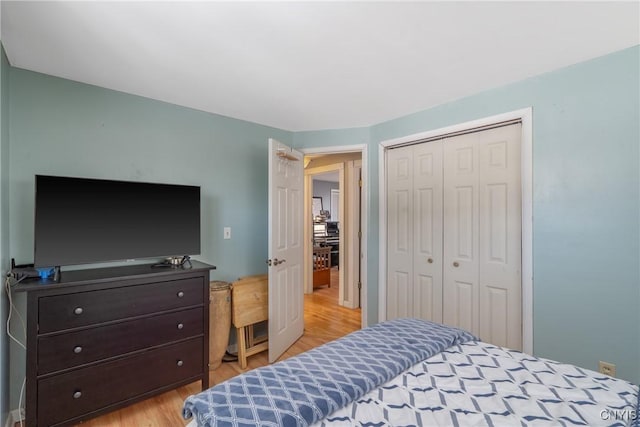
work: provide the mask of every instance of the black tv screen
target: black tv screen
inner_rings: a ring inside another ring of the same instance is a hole
[[[134,259],[191,255],[200,254],[200,186],[190,186],[36,175],[34,249],[34,263],[36,267],[48,267]]]

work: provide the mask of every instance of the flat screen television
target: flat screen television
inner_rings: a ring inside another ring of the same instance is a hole
[[[200,187],[194,186],[36,175],[35,187],[34,265],[38,268],[146,258],[177,257],[200,254]]]

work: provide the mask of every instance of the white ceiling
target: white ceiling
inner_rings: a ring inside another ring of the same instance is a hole
[[[327,172],[319,174],[314,174],[313,177],[313,181],[337,182],[339,182],[339,174],[336,170],[332,172]]]
[[[17,2],[2,0],[2,39],[11,65],[18,67],[292,131],[368,126],[640,43],[639,2],[282,2],[81,2],[77,1]]]

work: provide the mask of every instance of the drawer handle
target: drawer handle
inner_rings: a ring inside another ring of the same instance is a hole
[[[177,362],[177,366],[180,367],[182,367],[184,363],[183,362],[182,360],[178,360]]]
[[[177,294],[177,297],[180,298],[184,297],[184,293],[183,291],[179,291]]]
[[[78,307],[74,309],[74,314],[79,315],[81,315],[83,313],[83,309],[82,307]]]
[[[75,354],[78,354],[82,352],[83,348],[80,346],[75,346],[73,350]]]
[[[73,398],[75,399],[79,399],[82,395],[81,391],[78,390],[73,393]]]
[[[182,330],[184,327],[183,323],[178,323],[177,325],[177,329]]]

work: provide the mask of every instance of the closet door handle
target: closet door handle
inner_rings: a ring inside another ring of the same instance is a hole
[[[427,259],[427,261],[430,265],[431,264],[433,263],[433,257],[432,259],[431,257]]]
[[[455,267],[459,267],[459,263],[456,261],[454,262],[453,263],[454,268]]]

